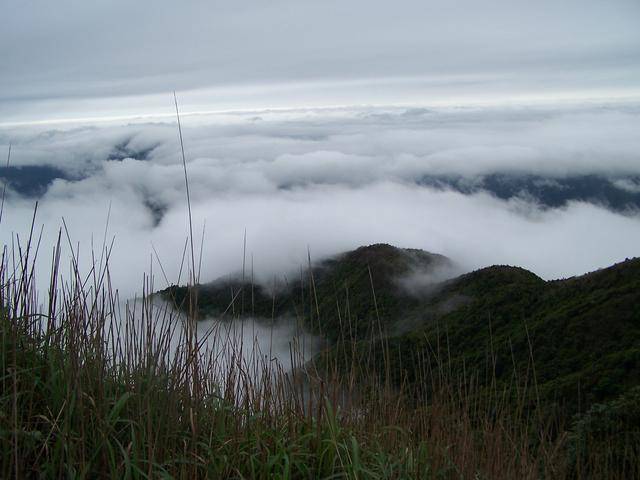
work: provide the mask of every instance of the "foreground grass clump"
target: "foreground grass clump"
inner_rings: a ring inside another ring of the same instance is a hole
[[[222,371],[211,352],[199,345],[188,324],[175,334],[176,324],[185,320],[165,311],[155,313],[147,297],[140,308],[128,313],[123,321],[115,320],[117,299],[103,282],[107,275],[106,269],[94,276],[94,292],[83,291],[79,277],[58,290],[55,269],[46,314],[36,307],[32,271],[23,268],[8,275],[7,263],[3,260],[0,322],[2,385],[0,401],[0,446],[3,478],[40,476],[92,478],[223,477],[280,478],[329,476],[340,470],[353,476],[364,474],[375,444],[362,451],[358,439],[342,427],[328,402],[318,402],[317,417],[306,412],[281,369],[254,364],[254,375],[249,375],[241,357],[234,357]],[[379,456],[377,465],[370,463],[369,468],[395,469],[394,464]],[[416,472],[421,468],[419,458],[407,466]],[[234,355],[236,344],[226,352]]]
[[[41,307],[35,291],[34,253],[30,246],[10,256],[5,249],[0,266],[0,478],[507,478],[561,478],[587,476],[629,478],[628,464],[612,465],[610,456],[602,460],[588,449],[591,429],[581,427],[579,442],[569,453],[567,437],[560,426],[530,417],[510,391],[495,391],[494,395],[477,395],[474,376],[458,376],[437,367],[443,363],[436,357],[410,386],[388,382],[388,364],[364,363],[364,357],[346,359],[353,368],[345,372],[329,361],[319,370],[304,359],[294,341],[289,353],[293,368],[286,372],[275,359],[258,351],[247,354],[253,348],[220,322],[206,332],[199,331],[196,319],[154,302],[152,281],[146,281],[142,299],[124,309],[110,284],[108,267],[100,262],[83,278],[73,257],[70,277],[61,282],[58,270],[60,247],[55,248],[49,296]],[[606,435],[597,430],[599,446],[606,442]],[[381,350],[389,352],[383,338]]]
[[[370,414],[359,420],[336,409],[326,396],[322,402],[309,399],[308,406],[300,405],[283,378],[272,378],[261,386],[247,378],[229,379],[222,391],[197,391],[185,375],[187,364],[155,365],[149,362],[111,364],[104,351],[90,350],[99,344],[97,338],[77,337],[64,325],[52,332],[34,331],[34,322],[16,323],[11,312],[5,310],[2,319],[2,395],[0,399],[0,441],[3,477],[144,478],[328,478],[334,476],[349,478],[384,478],[419,477],[456,471],[456,466],[426,441],[415,441],[409,431],[399,426],[385,426],[381,417]]]

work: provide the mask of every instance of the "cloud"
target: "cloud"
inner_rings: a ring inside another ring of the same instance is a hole
[[[281,369],[285,372],[302,366],[318,352],[322,344],[320,337],[307,331],[299,320],[282,317],[267,322],[263,319],[245,318],[239,319],[208,317],[200,318],[193,333],[199,345],[199,357],[218,384],[225,384],[231,371],[241,371],[254,381],[265,380],[261,376],[262,372],[275,373]],[[106,340],[107,355],[117,361],[135,361],[145,357],[147,349],[138,349],[141,344],[164,356],[165,360],[171,361],[177,356],[186,354],[187,336],[190,332],[185,328],[188,321],[184,313],[175,309],[156,295],[143,300],[139,298],[119,301],[112,312],[110,305],[105,307],[109,314],[105,319],[103,335]],[[132,346],[131,337],[136,339]]]
[[[640,254],[640,217],[632,209],[622,214],[576,195],[557,205],[541,206],[537,197],[517,193],[501,198],[483,187],[487,174],[536,176],[527,185],[559,190],[567,189],[567,178],[590,175],[624,195],[638,195],[633,186],[639,182],[640,110],[634,103],[542,107],[408,109],[404,107],[348,108],[259,112],[262,121],[253,121],[258,112],[184,117],[184,134],[197,251],[205,224],[201,277],[205,282],[241,268],[245,228],[247,232],[247,259],[252,254],[258,279],[267,282],[306,263],[307,247],[315,259],[366,244],[384,242],[445,254],[468,270],[496,263],[524,266],[547,279],[583,273]],[[107,241],[116,236],[111,260],[114,285],[126,296],[140,289],[143,274],[155,261],[154,246],[170,282],[177,281],[188,227],[183,173],[176,128],[170,121],[121,125],[91,125],[53,130],[42,127],[0,128],[0,144],[13,143],[12,165],[50,165],[65,172],[69,177],[55,179],[39,199],[37,225],[44,224],[42,269],[51,264],[47,256],[63,218],[86,266],[92,246],[99,252],[107,225]],[[9,246],[14,232],[25,239],[36,199],[11,189],[7,198],[0,237]],[[424,184],[424,176],[457,176],[472,189]],[[156,288],[163,288],[166,282],[155,264]],[[136,152],[147,152],[138,159],[111,155],[115,150],[136,156]]]
[[[464,273],[454,262],[436,265],[428,269],[414,268],[407,274],[395,280],[397,284],[406,292],[417,297],[424,297],[436,292],[443,282]]]
[[[637,180],[631,179],[618,179],[613,181],[613,183],[617,188],[633,193],[640,193],[640,184]]]

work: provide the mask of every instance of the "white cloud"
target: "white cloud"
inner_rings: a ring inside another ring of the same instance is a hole
[[[308,246],[314,259],[366,244],[384,242],[445,254],[469,269],[496,263],[521,265],[546,278],[579,274],[640,253],[640,218],[636,215],[620,215],[595,205],[574,202],[561,209],[542,210],[525,199],[503,201],[483,193],[468,195],[418,186],[415,181],[425,174],[459,174],[474,182],[477,174],[514,171],[541,175],[552,182],[564,175],[599,173],[613,178],[622,189],[625,175],[639,175],[640,110],[630,104],[542,108],[435,109],[406,113],[406,108],[344,109],[260,113],[261,121],[253,120],[257,113],[185,118],[184,129],[196,238],[206,221],[202,279],[210,280],[241,268],[243,231],[247,229],[249,254],[253,254],[257,273],[263,280],[305,264]],[[43,247],[50,247],[64,216],[74,242],[80,242],[82,256],[87,262],[92,243],[99,250],[110,205],[109,235],[117,237],[111,265],[114,284],[128,295],[140,287],[143,272],[149,269],[154,244],[171,281],[176,281],[188,228],[183,174],[175,126],[170,123],[85,127],[66,130],[0,129],[0,143],[14,142],[15,164],[49,164],[87,177],[79,181],[56,180],[40,200],[38,223],[45,223]],[[8,196],[0,237],[5,244],[11,243],[11,232],[19,232],[24,240],[34,202],[14,194]],[[115,146],[126,141],[133,152],[154,147],[148,160],[105,161]],[[150,206],[160,209],[164,215],[159,225]],[[165,286],[156,266],[156,287]],[[50,261],[43,257],[43,269]]]

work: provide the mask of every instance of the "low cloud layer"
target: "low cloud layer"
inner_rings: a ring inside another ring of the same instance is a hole
[[[605,104],[468,108],[347,108],[252,112],[185,116],[183,126],[197,250],[204,225],[202,280],[209,280],[242,268],[243,236],[247,230],[247,263],[252,258],[257,276],[266,280],[305,263],[308,248],[315,259],[362,245],[383,242],[442,253],[468,269],[495,263],[521,265],[548,279],[582,273],[640,254],[640,217],[632,202],[640,187],[640,105],[629,103]],[[183,174],[176,123],[165,120],[152,123],[78,125],[55,129],[48,127],[16,127],[0,129],[0,147],[4,152],[12,142],[11,175],[3,175],[10,180],[0,236],[9,245],[13,231],[25,239],[35,201],[39,201],[37,225],[44,224],[43,247],[52,245],[63,216],[73,242],[80,242],[80,254],[88,261],[92,243],[99,251],[109,218],[107,238],[116,237],[111,259],[114,284],[128,295],[140,287],[143,273],[155,262],[152,245],[156,248],[170,282],[177,281],[188,225]],[[567,188],[569,178],[594,178],[629,204],[629,208],[615,209],[600,199],[572,193],[557,204],[544,205],[544,200],[517,189],[503,197],[487,187],[486,176],[499,174],[503,178],[518,177],[560,191]],[[24,168],[49,168],[56,173],[42,179]],[[40,182],[38,189],[27,190],[14,180],[22,175],[22,182]],[[155,265],[156,287],[163,288],[165,282]],[[457,187],[449,183],[434,184],[434,179],[455,178]]]

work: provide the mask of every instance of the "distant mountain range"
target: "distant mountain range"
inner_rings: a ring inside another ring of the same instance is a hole
[[[382,372],[382,360],[391,365],[393,382],[412,384],[419,380],[417,373],[436,357],[440,368],[466,375],[491,371],[491,381],[503,386],[513,382],[514,377],[535,379],[537,399],[570,415],[584,410],[594,403],[612,400],[640,384],[640,259],[630,259],[602,270],[563,280],[545,281],[527,270],[511,266],[492,266],[461,275],[454,262],[445,257],[423,251],[378,244],[359,248],[302,269],[298,277],[268,288],[253,284],[246,278],[228,277],[197,287],[199,315],[232,318],[251,316],[268,323],[294,318],[306,328],[325,338],[325,348],[317,361],[340,357],[345,347],[372,356]],[[188,294],[186,287],[173,286],[160,293],[184,309]]]
[[[4,165],[0,166],[0,180],[7,183],[14,191],[24,196],[31,197],[38,197],[43,195],[54,180],[59,179],[67,180],[71,181],[76,180],[80,180],[87,177],[76,173],[71,174],[63,169],[57,167],[53,165],[44,164],[42,165]],[[106,160],[108,162],[121,161],[127,158],[139,160],[149,160],[151,154],[156,147],[154,146],[142,149],[136,149],[131,146],[131,139],[128,139],[113,146]]]
[[[573,201],[592,203],[619,213],[632,214],[640,211],[640,176],[611,177],[593,174],[585,175],[547,176],[509,172],[498,172],[474,177],[458,175],[427,175],[415,180],[416,184],[435,189],[456,191],[465,194],[484,192],[503,200],[520,199],[537,204],[543,208],[553,208],[562,207]],[[43,165],[37,166],[0,166],[0,179],[6,182],[13,190],[22,195],[33,197],[42,196],[54,179],[77,180],[82,179],[53,166]],[[121,161],[128,157],[138,160],[148,160],[153,148],[135,151],[125,142],[114,147],[106,161]],[[151,204],[149,208],[157,223],[162,219],[161,207]]]
[[[11,189],[22,195],[30,197],[38,197],[44,194],[53,181],[58,178],[68,180],[73,178],[62,170],[48,165],[35,165],[31,166],[0,166],[0,179],[3,183],[6,182]]]
[[[640,176],[632,176],[616,178],[610,178],[599,175],[577,175],[553,177],[529,174],[505,173],[492,173],[471,178],[462,176],[448,175],[424,176],[417,183],[440,189],[451,189],[465,194],[485,192],[504,200],[519,198],[535,202],[546,208],[562,207],[572,200],[597,204],[614,211],[623,212],[631,212],[640,210]]]

